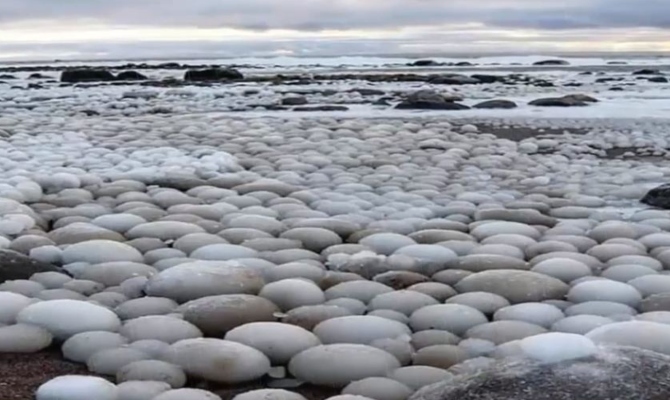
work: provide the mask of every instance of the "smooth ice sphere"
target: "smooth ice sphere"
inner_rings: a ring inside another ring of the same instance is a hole
[[[94,264],[117,261],[128,261],[142,263],[144,259],[141,253],[134,248],[126,244],[108,240],[92,240],[69,245],[62,253],[62,259],[64,264],[68,264],[76,262],[86,262]]]
[[[339,306],[331,305],[315,305],[313,306],[303,306],[290,310],[282,320],[283,322],[299,326],[310,331],[317,325],[325,320],[338,317],[347,316],[353,314],[347,309]]]
[[[140,276],[149,277],[159,273],[156,269],[145,264],[135,262],[123,261],[116,261],[114,262],[108,262],[97,264],[87,265],[80,269],[72,270],[72,274],[78,279],[88,280],[100,283],[108,287],[113,286],[117,286],[129,279]]]
[[[142,298],[133,299],[125,302],[116,307],[114,311],[121,319],[125,320],[153,315],[165,315],[174,311],[179,306],[176,302],[170,299],[159,297],[140,297]]]
[[[316,336],[325,344],[341,343],[368,344],[375,340],[385,338],[396,338],[405,335],[409,336],[411,333],[410,329],[404,324],[384,318],[367,315],[365,316],[348,316],[329,319],[318,324],[313,331]]]
[[[468,306],[457,304],[440,304],[423,307],[417,310],[410,317],[410,325],[414,331],[431,330],[431,329],[444,330],[459,336],[463,334],[471,328],[481,324],[485,324],[489,321],[484,314],[478,310]]]
[[[470,292],[456,295],[446,300],[445,304],[458,304],[474,308],[487,315],[491,315],[501,308],[509,306],[510,302],[503,297],[492,293],[482,292]]]
[[[551,330],[555,332],[571,333],[576,334],[585,335],[594,329],[615,322],[608,318],[595,315],[574,315],[576,316],[571,316],[558,321],[551,326]]]
[[[382,350],[369,346],[357,344],[330,344],[311,348],[300,353],[294,357],[289,364],[289,370],[297,379],[313,384],[334,387],[343,387],[353,381],[376,376],[383,377],[400,366],[399,361],[392,355]]]
[[[64,357],[69,360],[77,362],[85,362],[95,353],[102,350],[117,348],[126,345],[129,340],[117,333],[104,331],[91,331],[77,334],[65,341],[62,347],[62,352]]]
[[[487,292],[497,294],[505,298],[513,304],[528,302],[537,302],[554,299],[563,299],[569,289],[568,285],[557,279],[534,272],[513,270],[492,270],[477,273],[464,278],[457,283],[454,288],[461,293],[466,292]]]
[[[145,360],[150,358],[149,355],[141,351],[128,347],[115,348],[102,350],[95,353],[86,361],[87,367],[89,371],[97,374],[114,376],[122,367],[136,361]]]
[[[259,253],[252,249],[242,246],[223,243],[225,244],[213,244],[200,247],[190,254],[191,258],[202,260],[215,260],[224,261],[247,258],[254,258],[258,257]]]
[[[155,238],[166,241],[167,240],[175,240],[192,233],[205,233],[205,230],[201,227],[195,224],[185,222],[173,221],[155,221],[137,225],[130,229],[125,234],[128,239],[145,238]]]
[[[155,360],[139,360],[127,364],[118,369],[116,376],[116,381],[120,383],[130,381],[147,381],[162,382],[168,384],[172,388],[178,388],[182,387],[186,384],[187,378],[181,367],[163,361]]]
[[[558,363],[563,361],[572,360],[593,356],[598,352],[597,346],[589,339],[581,335],[576,334],[560,333],[553,332],[525,338],[520,341],[519,344],[525,356],[545,364],[554,363]]]
[[[631,285],[615,281],[607,280],[593,280],[580,283],[571,288],[567,296],[568,300],[574,303],[581,303],[591,301],[609,301],[624,304],[635,308],[642,300],[642,295]]]
[[[367,236],[359,241],[360,244],[372,249],[374,251],[379,254],[390,255],[399,249],[403,247],[416,244],[414,240],[406,236],[394,233],[377,233]]]
[[[413,392],[413,390],[407,386],[399,382],[389,378],[383,377],[371,377],[349,383],[342,391],[342,394],[346,394],[363,396],[377,400],[406,400]]]
[[[443,381],[449,380],[453,378],[453,374],[443,369],[429,366],[408,366],[406,367],[398,368],[388,374],[388,377],[409,387],[413,390],[417,390],[422,387]]]
[[[129,381],[121,383],[117,384],[118,392],[118,400],[151,400],[163,392],[170,390],[170,385],[163,382],[145,381]]]
[[[579,261],[565,258],[553,258],[541,262],[535,265],[531,270],[533,272],[543,274],[560,280],[567,283],[583,277],[592,275],[592,271],[589,266]]]
[[[393,310],[409,316],[415,311],[425,306],[438,304],[437,300],[430,296],[417,291],[407,290],[402,290],[386,293],[384,293],[374,297],[370,302],[369,307],[370,310]]]
[[[644,321],[629,321],[609,324],[595,329],[590,332],[585,336],[596,343],[611,344],[636,347],[665,354],[670,356],[670,325]]]
[[[260,273],[252,269],[225,262],[197,261],[178,265],[160,272],[149,279],[145,289],[146,293],[150,296],[169,298],[179,303],[185,302],[206,296],[232,294],[257,294],[264,285],[264,281]]]
[[[93,399],[100,400],[118,400],[118,389],[115,385],[104,379],[96,377],[75,375],[67,375],[57,377],[43,384],[37,389],[36,396],[36,400],[89,400]]]
[[[9,292],[0,292],[0,324],[12,324],[16,322],[16,318],[19,312],[34,302],[35,301],[21,294]]]
[[[151,400],[221,400],[221,397],[211,392],[200,389],[192,389],[189,388],[185,389],[179,389],[169,390],[162,393],[157,396],[152,398]]]
[[[353,281],[340,283],[330,288],[325,291],[326,299],[330,300],[340,298],[349,298],[358,300],[364,303],[368,303],[375,297],[380,294],[392,292],[392,288],[381,283],[371,281],[359,280]]]
[[[112,214],[104,215],[94,218],[91,223],[100,227],[123,234],[135,226],[148,222],[143,218],[134,214],[124,213],[120,213],[118,214]]]
[[[252,381],[259,378],[271,370],[271,364],[268,358],[261,352],[251,347],[231,341],[205,338],[183,340],[172,344],[166,352],[164,357],[166,361],[182,367],[187,374],[194,377],[220,383],[232,384]]]
[[[582,303],[576,304],[569,307],[564,311],[567,316],[586,315],[594,315],[606,317],[611,317],[625,315],[634,315],[637,313],[635,309],[627,305],[621,303],[608,301],[590,301]]]
[[[490,222],[486,221],[475,228],[471,231],[472,235],[480,240],[482,240],[495,235],[504,234],[517,234],[529,237],[533,239],[538,240],[541,236],[540,232],[535,228],[529,225],[515,222],[501,221],[496,221]]]
[[[244,344],[260,351],[266,355],[274,365],[286,365],[293,356],[309,348],[320,345],[321,343],[316,335],[300,327],[283,323],[273,322],[257,322],[253,323],[248,323],[233,329],[226,334],[224,339]]]
[[[45,328],[57,339],[64,340],[78,333],[90,331],[107,331],[114,332],[120,329],[121,323],[116,314],[106,308],[83,301],[75,300],[51,300],[33,304],[23,309],[17,316],[17,322],[35,325]]]
[[[17,325],[0,326],[0,353],[34,353],[42,350],[49,346],[52,342],[52,335],[46,330],[37,326],[22,324],[15,324]]]
[[[230,330],[242,325],[253,322],[276,321],[275,314],[280,311],[275,304],[264,298],[251,295],[223,295],[205,297],[183,304],[177,311],[182,313],[184,320],[188,321],[197,326],[206,336],[222,336]]]
[[[498,345],[512,341],[548,332],[547,330],[539,326],[525,322],[508,320],[506,321],[497,321],[479,325],[470,329],[465,333],[465,337],[470,338],[484,339],[492,342]]]
[[[297,393],[281,389],[258,389],[239,394],[234,397],[233,400],[306,400],[306,398],[301,395]]]
[[[271,301],[284,311],[288,311],[292,309],[304,306],[321,304],[325,302],[326,298],[323,291],[315,284],[311,281],[303,279],[286,279],[269,283],[260,290],[259,296]]]
[[[341,244],[342,240],[339,235],[327,229],[319,228],[301,227],[303,228],[295,228],[287,230],[280,235],[280,238],[291,239],[299,241],[306,249],[319,253],[330,246]]]
[[[540,303],[524,303],[502,308],[495,312],[493,320],[514,320],[526,322],[541,326],[548,329],[554,323],[564,318],[565,316],[561,310],[552,305]]]
[[[148,339],[159,340],[170,344],[181,340],[193,338],[198,338],[203,336],[202,332],[194,325],[189,322],[182,319],[168,316],[145,316],[126,321],[120,329],[120,333],[131,341],[146,340]]]

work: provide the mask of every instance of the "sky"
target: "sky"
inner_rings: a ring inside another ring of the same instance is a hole
[[[593,52],[670,52],[670,0],[0,0],[0,60],[191,57],[317,56],[333,55],[456,54]]]

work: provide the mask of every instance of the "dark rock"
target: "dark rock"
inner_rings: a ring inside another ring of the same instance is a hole
[[[606,63],[608,64],[606,65],[627,65],[628,63],[624,61],[610,61]]]
[[[664,184],[648,191],[646,195],[640,200],[641,203],[660,208],[670,209],[670,184]]]
[[[534,66],[564,66],[569,65],[571,64],[567,61],[558,59],[552,60],[544,60],[533,63]]]
[[[117,80],[128,81],[149,80],[147,79],[149,78],[142,74],[135,71],[123,71],[117,75]]]
[[[73,83],[86,82],[103,82],[116,80],[115,79],[114,75],[110,72],[106,70],[98,69],[72,69],[63,71],[60,78],[61,82]]]
[[[659,71],[661,70],[653,69],[642,69],[633,72],[632,75],[661,75],[663,74]]]
[[[454,99],[448,99],[444,96],[430,90],[421,90],[411,94],[403,101],[394,107],[397,109],[413,109],[436,110],[461,110],[470,109],[467,106],[454,102]]]
[[[193,70],[189,70],[185,73],[184,80],[187,81],[217,81],[240,80],[244,78],[243,74],[237,70],[233,68],[209,68],[211,69]]]
[[[463,62],[458,62],[455,64],[453,64],[457,67],[466,67],[473,66],[475,65],[467,61],[461,61]]]
[[[43,86],[39,84],[35,83],[29,83],[27,87],[29,89],[43,89]]]
[[[565,87],[579,87],[583,86],[583,84],[578,82],[570,82],[563,85]]]
[[[592,75],[595,73],[591,71],[582,71],[584,72],[581,72],[577,75],[583,76],[587,76]]]
[[[427,60],[418,60],[413,62],[408,65],[413,66],[420,67],[433,66],[437,66],[441,64],[433,60],[429,60],[425,59]]]
[[[362,95],[363,96],[371,96],[384,95],[387,93],[381,90],[365,88],[355,88],[348,91],[352,92],[356,92]]]
[[[582,94],[571,94],[573,95],[569,95],[563,96],[563,99],[567,99],[584,102],[589,103],[595,103],[599,102],[599,100],[590,96]]]
[[[8,74],[2,74],[1,76],[0,74],[0,79],[6,80],[10,80],[17,79],[16,76]]]
[[[555,84],[552,82],[542,80],[539,80],[532,82],[532,85],[538,87],[555,87]]]
[[[39,73],[34,73],[30,75],[29,75],[28,79],[51,79],[51,77],[46,75],[43,75]]]
[[[478,109],[512,109],[517,107],[517,104],[515,102],[507,100],[488,100],[490,101],[485,101],[477,104],[472,107]]]
[[[291,97],[286,97],[281,100],[281,105],[288,106],[298,106],[308,104],[308,100],[305,97],[301,96],[289,96]]]
[[[89,116],[99,116],[100,114],[98,111],[94,110],[86,109],[88,110],[82,110],[81,112],[86,115]]]
[[[396,109],[407,109],[430,110],[466,110],[471,108],[460,103],[450,102],[439,103],[419,101],[410,103],[406,101],[404,101],[395,106]]]
[[[331,111],[347,111],[350,109],[344,106],[330,105],[322,105],[320,106],[311,106],[297,107],[293,108],[293,111],[302,112]]]
[[[558,98],[544,98],[531,101],[529,105],[535,106],[548,107],[572,107],[587,106],[588,103],[597,102],[598,100],[588,96],[582,95],[568,95]]]
[[[0,250],[0,283],[10,280],[14,280],[29,279],[33,274],[43,272],[49,272],[53,271],[58,272],[63,272],[60,268],[54,265],[37,261],[17,252],[6,250]]]
[[[622,87],[618,87],[618,86],[616,87],[612,87],[607,90],[611,91],[624,91],[624,88]]]
[[[657,76],[659,77],[651,77],[647,79],[649,82],[656,83],[667,83],[669,82],[667,78],[662,76]]]
[[[186,176],[168,176],[155,179],[151,182],[147,184],[151,185],[155,185],[160,187],[176,189],[182,191],[186,191],[194,188],[200,186],[206,185],[206,181],[194,177]]]
[[[601,78],[599,78],[595,80],[595,83],[604,83],[618,81],[622,81],[623,79],[623,78],[605,77]]]
[[[670,357],[663,354],[635,348],[619,347],[607,347],[592,357],[549,364],[543,364],[529,360],[515,359],[500,361],[487,368],[465,373],[439,383],[422,388],[410,397],[409,400],[556,400],[562,399],[597,400],[629,399],[642,400],[661,400],[670,398]]]
[[[501,82],[505,80],[505,77],[493,75],[475,74],[471,76],[473,79],[477,79],[479,82],[484,83],[492,83]]]
[[[438,76],[433,76],[429,78],[428,82],[432,84],[462,85],[467,84],[478,84],[483,83],[475,78],[470,77],[461,75],[436,75]]]
[[[390,106],[392,105],[388,102],[392,100],[393,99],[388,97],[384,97],[382,98],[381,98],[372,103],[372,105],[377,106]]]

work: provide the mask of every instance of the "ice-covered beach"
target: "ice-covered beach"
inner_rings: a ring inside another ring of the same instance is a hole
[[[655,399],[666,395],[670,360],[670,212],[670,188],[647,192],[670,181],[670,57],[526,57],[444,58],[288,58],[167,61],[163,60],[0,64],[0,377],[0,398],[50,400],[318,400],[429,400],[542,399],[587,392],[595,400],[618,398]]]

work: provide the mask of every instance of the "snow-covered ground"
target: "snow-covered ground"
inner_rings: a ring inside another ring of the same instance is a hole
[[[613,362],[611,345],[632,346],[659,353],[660,361],[670,354],[670,211],[649,208],[638,201],[651,189],[670,180],[670,84],[654,82],[608,66],[606,59],[569,59],[575,69],[527,69],[521,73],[554,86],[527,84],[432,85],[425,83],[343,81],[212,84],[159,87],[136,84],[65,85],[47,78],[29,79],[30,72],[17,72],[0,85],[0,248],[62,269],[0,281],[0,363],[4,352],[37,352],[62,341],[63,356],[112,381],[80,376],[55,378],[39,387],[36,400],[71,399],[125,400],[142,392],[146,398],[221,399],[214,394],[197,389],[178,389],[189,382],[208,381],[225,396],[242,387],[284,387],[303,394],[307,384],[379,400],[405,400],[426,385],[472,374],[504,358],[526,358],[532,367],[554,363]],[[405,96],[423,88],[461,97],[466,105],[503,97],[519,105],[510,110],[408,111],[392,107]],[[583,93],[600,100],[585,107],[545,108],[527,105],[533,99]],[[319,60],[331,70],[345,62],[354,68],[384,62],[385,73],[407,70],[406,60],[344,59]],[[349,110],[309,112],[268,109],[300,94],[308,105],[341,105]],[[273,70],[310,69],[306,59],[234,60],[237,63],[272,65]],[[276,399],[303,400],[298,394],[274,390],[246,393],[236,400]],[[529,64],[545,57],[479,59],[477,63]],[[152,80],[182,76],[184,71],[142,69]],[[626,60],[629,64],[665,67],[667,58]],[[603,76],[623,81],[595,82]],[[365,96],[354,89],[376,89]]]

